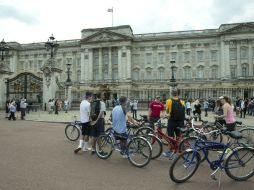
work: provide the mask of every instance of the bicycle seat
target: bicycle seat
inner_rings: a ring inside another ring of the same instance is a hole
[[[239,125],[242,125],[242,121],[236,121],[235,123]]]
[[[232,138],[237,139],[241,139],[242,138],[242,134],[238,131],[229,131],[231,132],[227,132],[227,136],[228,135]]]
[[[180,132],[184,133],[188,131],[188,128],[186,126],[185,128],[177,127],[177,130],[182,131]]]

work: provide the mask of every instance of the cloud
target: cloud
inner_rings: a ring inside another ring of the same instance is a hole
[[[27,24],[29,25],[33,25],[38,24],[39,21],[33,16],[25,12],[24,10],[22,11],[12,6],[0,4],[0,19],[4,20],[5,19],[11,18]]]

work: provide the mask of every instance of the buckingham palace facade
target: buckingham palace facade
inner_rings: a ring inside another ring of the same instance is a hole
[[[73,102],[79,102],[83,97],[85,91],[104,92],[108,100],[124,95],[132,99],[147,100],[159,94],[165,100],[169,95],[169,85],[172,72],[170,61],[175,60],[175,67],[173,71],[176,77],[177,87],[181,92],[181,96],[188,99],[201,98],[216,98],[222,95],[226,95],[233,98],[240,97],[254,97],[254,23],[246,23],[223,24],[216,29],[211,29],[156,33],[134,34],[131,27],[127,25],[113,27],[86,29],[81,30],[81,39],[58,41],[58,49],[53,52],[55,56],[50,58],[50,53],[46,51],[45,42],[37,43],[21,44],[17,42],[6,42],[9,53],[1,60],[0,77],[1,82],[0,87],[1,93],[0,102],[2,107],[7,99],[18,99],[24,96],[32,101],[45,103],[52,98],[58,98],[63,99],[67,97]],[[70,77],[71,83],[67,85],[68,73]],[[6,53],[2,49],[2,54]],[[67,68],[69,64],[69,73]]]

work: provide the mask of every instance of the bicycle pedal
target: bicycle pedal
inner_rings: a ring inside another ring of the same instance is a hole
[[[211,175],[211,179],[214,179],[212,180],[217,181],[217,179],[215,175]]]

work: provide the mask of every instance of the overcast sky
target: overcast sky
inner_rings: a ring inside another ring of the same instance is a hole
[[[87,28],[104,27],[108,27],[112,25],[111,20],[111,13],[107,12],[107,9],[113,7],[114,11],[114,26],[121,25],[131,25],[134,34],[186,30],[203,29],[218,28],[220,24],[227,23],[246,22],[250,22],[254,21],[254,0],[70,0],[0,0],[0,38],[6,41],[16,41],[20,43],[27,43],[47,41],[48,37],[53,33],[57,40],[78,39],[81,37],[81,30]]]

